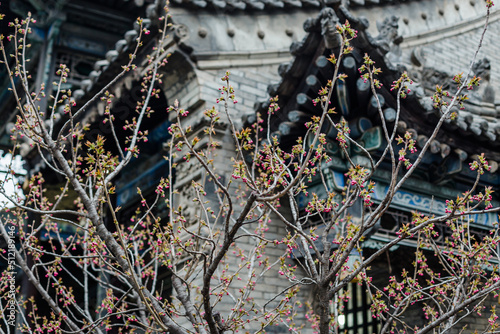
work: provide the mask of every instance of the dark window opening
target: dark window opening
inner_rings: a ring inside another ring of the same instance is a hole
[[[365,285],[356,283],[349,283],[347,286],[347,292],[348,300],[343,303],[343,310],[339,316],[338,321],[340,332],[351,334],[370,334],[378,332],[378,322],[372,315],[370,310],[371,300]]]

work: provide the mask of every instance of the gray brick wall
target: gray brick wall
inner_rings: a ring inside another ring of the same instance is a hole
[[[190,116],[185,119],[186,124],[195,124],[199,122],[203,111],[215,105],[222,114],[223,110],[223,104],[216,104],[216,100],[220,95],[219,89],[224,83],[219,79],[225,75],[225,70],[202,70],[196,69],[191,73],[187,73],[182,77],[176,77],[177,82],[169,84],[168,76],[165,77],[164,89],[170,104],[176,99],[180,101],[180,107],[190,110]],[[235,93],[238,103],[229,105],[229,111],[236,123],[242,124],[242,116],[254,113],[254,103],[268,98],[267,89],[268,84],[278,81],[277,64],[263,67],[244,67],[231,69],[230,82],[235,89]],[[291,284],[279,274],[279,266],[276,266],[257,279],[257,285],[250,295],[254,300],[256,304],[262,306]],[[232,171],[231,158],[235,155],[235,150],[230,132],[227,130],[219,135],[221,146],[217,153],[215,168],[218,175],[225,175],[226,181]],[[224,296],[220,302],[216,305],[215,310],[226,316],[231,313],[231,308],[234,307],[234,298],[238,298],[239,294],[238,289],[245,285],[249,270],[245,268],[240,273],[241,281],[236,279],[232,283],[230,291],[232,296]],[[265,236],[271,240],[280,239],[287,233],[283,224],[277,219],[273,219]],[[266,250],[266,256],[270,256],[270,262],[276,261],[284,252],[286,248],[270,245]],[[249,238],[238,239],[238,246],[249,256],[256,242]],[[230,252],[226,260],[229,266],[229,271],[236,271],[242,261]],[[297,319],[298,323],[305,322],[305,306],[303,306]],[[271,329],[278,333],[289,332],[282,324]],[[193,206],[192,201],[182,195],[177,198],[178,203],[189,203]],[[307,287],[301,293],[303,299],[310,298],[311,292]],[[191,283],[193,287],[201,286],[201,275]],[[259,329],[259,323],[252,323],[247,329]],[[235,181],[230,189],[233,193],[239,185]],[[262,267],[256,266],[257,274],[260,274]],[[248,226],[249,231],[253,230],[256,226]],[[308,334],[310,330],[305,330],[300,333]],[[241,210],[238,205],[235,210]]]

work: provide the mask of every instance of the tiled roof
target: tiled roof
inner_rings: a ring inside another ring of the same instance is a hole
[[[172,5],[188,6],[211,9],[209,8],[228,10],[260,10],[278,8],[292,8],[315,7],[317,8],[321,6],[321,2],[316,0],[172,0]]]
[[[289,51],[296,57],[291,62],[280,66],[279,73],[282,78],[280,83],[269,86],[268,90],[272,96],[279,95],[281,103],[295,104],[295,99],[304,98],[311,99],[305,93],[297,94],[296,87],[305,87],[303,82],[311,70],[310,64],[316,62],[313,67],[318,71],[322,70],[317,57],[319,48],[325,48],[319,18],[310,19],[303,25],[308,33],[304,39],[293,43]],[[466,109],[459,112],[459,116],[454,120],[446,121],[445,130],[458,132],[460,137],[496,145],[497,140],[500,136],[500,121],[498,117],[500,113],[495,105],[491,103],[472,102],[466,105]],[[352,44],[358,49],[358,55],[368,53],[377,61],[377,65],[383,68],[383,78],[388,88],[393,80],[399,76],[400,70],[386,59],[385,55],[388,51],[386,42],[381,36],[373,37],[367,32],[368,22],[353,15],[343,6],[339,6],[336,11],[341,22],[348,19],[354,29],[358,30],[358,36]],[[116,65],[114,60],[127,54],[127,52],[135,42],[137,31],[133,29],[126,32],[123,38],[116,43],[115,48],[107,53],[106,59],[96,62],[94,69],[89,78],[82,83],[82,88],[74,93],[76,97],[80,97],[95,89],[94,85],[100,86],[99,84],[110,68]],[[417,83],[405,103],[409,106],[414,101],[411,111],[416,115],[410,117],[428,118],[432,116],[436,117],[440,116],[440,111],[433,108],[430,98],[431,91],[424,88],[424,84]],[[145,19],[145,24],[155,24],[161,4],[150,4],[147,9],[148,19]],[[237,3],[244,3],[232,1],[231,7]],[[272,0],[268,0],[265,5],[268,6]],[[247,0],[246,4],[255,2]],[[197,6],[204,5],[197,2]],[[223,5],[218,2],[219,7]],[[174,30],[174,39],[176,34]]]
[[[94,65],[94,70],[89,74],[89,78],[82,81],[80,89],[76,90],[73,95],[77,101],[93,90],[95,90],[95,85],[102,86],[106,76],[114,76],[122,64],[116,60],[119,59],[127,59],[129,54],[133,49],[137,42],[136,40],[139,34],[139,25],[134,23],[134,28],[125,32],[122,39],[118,40],[115,44],[115,48],[110,50],[106,54],[106,58],[98,61]],[[161,5],[161,1],[156,1],[155,3],[147,6],[146,11],[147,18],[143,18],[143,27],[147,28],[153,25],[156,25],[161,12],[163,8]],[[157,29],[151,29],[151,34],[143,37],[143,40],[149,40],[157,33]]]
[[[271,130],[281,137],[282,142],[287,142],[289,136],[295,138],[302,134],[289,130],[303,128],[294,123],[297,115],[315,114],[311,100],[317,97],[318,88],[326,84],[325,63],[331,67],[329,75],[333,74],[333,66],[324,61],[331,51],[327,49],[319,26],[321,14],[304,25],[308,33],[302,41],[294,43],[291,47],[291,52],[295,57],[290,63],[281,65],[278,72],[283,79],[277,84],[269,86],[270,97],[278,95],[281,108],[280,114],[271,121]],[[500,118],[500,106],[490,102],[479,101],[477,97],[471,97],[471,102],[465,103],[465,110],[457,110],[458,118],[446,120],[430,152],[444,157],[460,152],[460,159],[467,159],[478,153],[479,147],[487,153],[487,158],[500,161]],[[362,61],[361,56],[367,52],[376,63],[376,67],[382,67],[382,73],[378,78],[385,84],[380,91],[380,97],[385,97],[385,108],[395,105],[395,95],[385,87],[390,87],[393,81],[398,78],[404,68],[389,60],[387,40],[381,36],[373,37],[367,32],[368,22],[355,17],[345,8],[341,6],[335,11],[341,22],[348,18],[352,27],[358,31],[358,36],[352,43],[355,49],[351,59],[353,69],[359,67]],[[429,88],[424,79],[413,85],[411,94],[402,103],[401,120],[397,130],[402,133],[410,129],[413,136],[425,139],[431,132],[441,115],[441,111],[434,108],[431,98],[435,84]],[[345,85],[352,91],[359,88],[359,75],[354,70]],[[354,111],[358,116],[370,114],[364,106]],[[367,88],[364,100],[368,101],[373,93]],[[265,113],[268,103],[263,103],[258,110]],[[350,67],[343,63],[341,71],[349,71]],[[355,103],[359,106],[359,91]],[[373,122],[380,122],[372,114]],[[453,77],[443,72],[442,74],[447,78]]]
[[[183,6],[207,9],[211,9],[231,11],[246,10],[263,10],[276,9],[311,8],[321,8],[323,1],[326,6],[336,6],[340,4],[340,0],[255,0],[172,0],[170,5],[177,6]],[[349,7],[355,7],[376,5],[393,4],[394,0],[352,0],[347,2]]]

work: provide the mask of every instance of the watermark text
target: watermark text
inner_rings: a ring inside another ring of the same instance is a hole
[[[8,280],[7,283],[9,288],[8,293],[7,309],[5,315],[7,322],[10,326],[15,326],[16,314],[16,289],[15,278],[16,274],[15,265],[15,226],[12,225],[7,227],[7,234],[9,235],[7,253],[7,262],[8,260],[7,273]]]

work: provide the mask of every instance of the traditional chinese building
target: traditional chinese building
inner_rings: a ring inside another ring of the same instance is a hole
[[[382,122],[376,108],[378,99],[381,103],[386,125],[396,126],[400,135],[408,131],[421,147],[431,135],[441,111],[434,108],[431,97],[437,83],[451,89],[454,85],[449,79],[457,72],[466,71],[484,26],[485,5],[479,1],[410,1],[358,0],[354,1],[280,0],[193,0],[171,2],[172,30],[164,45],[171,53],[161,87],[161,96],[152,106],[157,112],[144,126],[151,129],[148,144],[141,147],[143,154],[124,171],[116,184],[116,204],[123,207],[122,217],[127,218],[140,200],[136,190],[140,185],[146,197],[152,193],[158,180],[168,172],[167,162],[163,158],[162,145],[168,138],[169,119],[164,110],[175,101],[191,112],[186,122],[196,128],[202,123],[203,111],[213,105],[219,96],[220,78],[229,69],[238,102],[230,109],[239,126],[254,119],[255,112],[266,110],[269,96],[278,96],[281,112],[267,124],[285,149],[306,132],[303,123],[319,112],[312,101],[333,74],[333,65],[326,59],[339,48],[335,25],[348,20],[359,36],[352,42],[354,51],[343,59],[341,70],[349,76],[337,85],[331,102],[337,110],[336,119],[344,118],[350,124],[351,136],[375,156],[380,156],[383,145]],[[38,22],[34,33],[32,70],[35,74],[34,83],[50,86],[58,63],[67,63],[71,70],[68,84],[78,105],[100,90],[118,71],[136,42],[139,26],[132,23],[139,15],[152,33],[145,37],[143,51],[138,55],[139,72],[146,67],[145,53],[154,45],[157,21],[162,5],[161,1],[146,0],[66,1],[48,3],[32,0],[10,0],[9,17],[24,16],[30,10]],[[500,160],[500,105],[494,94],[500,86],[499,71],[500,54],[495,38],[500,28],[500,11],[493,11],[480,55],[473,67],[474,74],[483,77],[483,83],[455,119],[446,121],[415,174],[396,195],[391,207],[362,246],[368,254],[394,236],[400,226],[410,220],[412,211],[445,213],[445,199],[456,196],[472,184],[475,177],[467,165],[481,151],[491,161],[492,172],[481,177],[481,185],[500,186],[500,177],[497,171]],[[120,125],[127,119],[140,95],[140,83],[131,72],[120,79],[110,88],[114,95],[112,106]],[[345,329],[352,333],[371,333],[377,329],[369,314],[369,301],[361,288],[353,288],[353,301],[348,308]],[[347,163],[335,140],[336,132],[332,128],[328,136],[327,150],[333,161],[323,171],[331,188],[341,190],[344,186]],[[3,74],[0,80],[0,145],[10,147],[9,130],[12,126],[14,103],[6,88],[10,85]],[[193,163],[180,163],[175,172],[175,183],[182,189],[179,202],[189,200],[191,181],[203,179],[204,173]],[[375,99],[368,83],[359,78],[357,70],[362,64],[364,54],[368,54],[382,70],[379,78],[383,84]],[[110,129],[102,122],[106,102],[96,101],[88,106],[82,121],[92,123],[91,135],[110,134]],[[401,113],[396,120],[397,100],[389,87],[406,70],[414,80],[408,97],[401,102]],[[414,247],[414,241],[410,240],[391,250],[387,261],[378,261],[375,272],[397,271],[406,247]],[[231,174],[231,167],[227,162],[235,152],[226,128],[222,129],[219,174]],[[48,169],[26,141],[19,147],[30,175]],[[380,168],[373,177],[377,183],[373,197],[375,203],[380,202],[386,192],[389,171]],[[484,234],[499,220],[496,213],[477,216],[474,225],[475,233]],[[268,282],[262,289],[262,299],[270,298],[284,288],[277,283]],[[362,153],[351,147],[350,152],[355,163],[369,165]],[[285,231],[283,226],[270,226],[271,235],[281,236]],[[188,220],[195,217],[197,209],[187,209],[184,214]],[[307,196],[298,199],[301,211],[308,204]],[[49,181],[57,190],[60,181],[55,174]],[[480,329],[482,324],[471,324],[469,329]],[[287,328],[277,327],[276,333],[285,333]],[[415,313],[415,323],[423,315]]]

